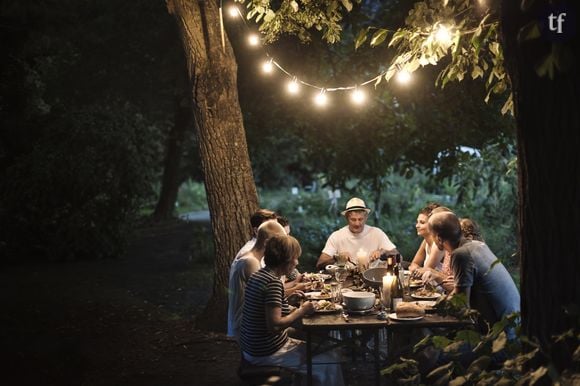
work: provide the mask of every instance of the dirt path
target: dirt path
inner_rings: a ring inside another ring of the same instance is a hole
[[[203,333],[194,329],[193,315],[204,305],[210,292],[211,266],[194,264],[191,260],[191,224],[172,222],[160,226],[142,229],[125,259],[57,264],[41,264],[13,267],[3,267],[0,273],[0,296],[2,307],[0,318],[0,361],[4,370],[0,373],[0,385],[240,385],[235,373],[239,357],[237,347],[222,334]]]

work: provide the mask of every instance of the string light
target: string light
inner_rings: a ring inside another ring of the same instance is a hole
[[[450,45],[452,40],[451,32],[450,31],[448,27],[442,24],[438,27],[436,34],[435,32],[435,38],[440,44],[445,45]]]
[[[349,91],[351,102],[356,105],[361,105],[367,100],[367,94],[359,88],[372,83],[378,83],[383,76],[388,72],[386,70],[373,78],[363,82],[356,86],[322,87],[302,81],[285,69],[266,52],[266,54],[270,59],[262,63],[261,68],[264,73],[271,74],[275,67],[291,79],[286,84],[286,88],[289,93],[294,95],[299,93],[302,85],[320,90],[314,97],[314,102],[317,106],[322,107],[326,106],[328,102],[327,92]],[[451,35],[449,29],[443,25],[439,25],[438,29],[434,36],[439,41],[451,41]],[[237,6],[232,5],[227,8],[228,15],[236,18],[239,16],[249,30],[250,28],[241,11]],[[406,84],[410,82],[411,78],[411,74],[407,71],[403,69],[398,71],[395,78],[400,84]],[[259,35],[255,33],[249,33],[247,37],[248,44],[253,47],[261,46],[261,40]],[[221,6],[222,0],[219,1]]]
[[[404,85],[409,83],[411,79],[411,75],[407,70],[403,69],[402,69],[397,72],[396,79],[399,83]]]
[[[248,37],[248,43],[252,46],[258,46],[260,42],[260,39],[258,35],[254,34],[250,34]]]
[[[235,18],[236,17],[241,16],[240,12],[237,6],[232,5],[228,7],[228,13],[230,16]]]
[[[324,107],[327,104],[328,100],[325,89],[322,89],[314,98],[314,103],[320,107]]]
[[[366,99],[366,94],[361,90],[357,88],[351,93],[351,99],[353,103],[357,105],[361,105]]]
[[[262,64],[262,68],[263,72],[268,73],[266,74],[272,73],[272,72],[274,68],[272,59],[270,59]]]
[[[296,77],[295,76],[292,80],[287,83],[287,89],[289,93],[293,94],[297,94],[300,88]]]

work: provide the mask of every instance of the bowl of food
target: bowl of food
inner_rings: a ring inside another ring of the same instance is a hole
[[[371,292],[355,291],[350,291],[342,294],[344,303],[347,309],[353,311],[362,311],[367,310],[373,307],[375,303],[375,294]]]
[[[383,283],[382,279],[387,273],[387,268],[381,267],[377,267],[375,268],[371,268],[363,272],[363,280],[365,283],[367,285],[374,288],[380,288]]]

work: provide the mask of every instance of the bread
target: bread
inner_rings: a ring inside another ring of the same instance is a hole
[[[409,302],[399,302],[395,310],[397,317],[402,318],[409,318],[420,317],[425,315],[425,310],[417,304]]]

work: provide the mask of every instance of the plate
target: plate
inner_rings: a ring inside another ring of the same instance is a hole
[[[376,311],[374,307],[364,310],[348,310],[345,306],[345,310],[348,314],[353,315],[367,315],[372,313]]]
[[[338,304],[335,304],[335,308],[334,309],[326,310],[328,309],[319,310],[315,310],[315,313],[320,314],[325,314],[339,312],[343,310],[342,306]]]
[[[392,313],[388,314],[389,319],[395,320],[398,321],[414,321],[423,319],[423,316],[406,318],[397,317],[397,314],[395,313]]]
[[[331,278],[332,278],[332,276],[328,274],[320,273],[306,273],[302,276],[307,280],[327,280]]]
[[[415,299],[424,300],[431,300],[438,299],[441,295],[441,294],[436,292],[431,295],[427,296],[418,295],[414,294],[411,294],[411,297]]]
[[[420,280],[416,281],[412,280],[409,283],[409,287],[412,288],[418,288],[423,286],[423,282]]]
[[[310,299],[314,299],[319,300],[328,299],[332,298],[330,294],[321,294],[321,292],[319,291],[317,292],[309,292],[305,293],[305,296]]]

